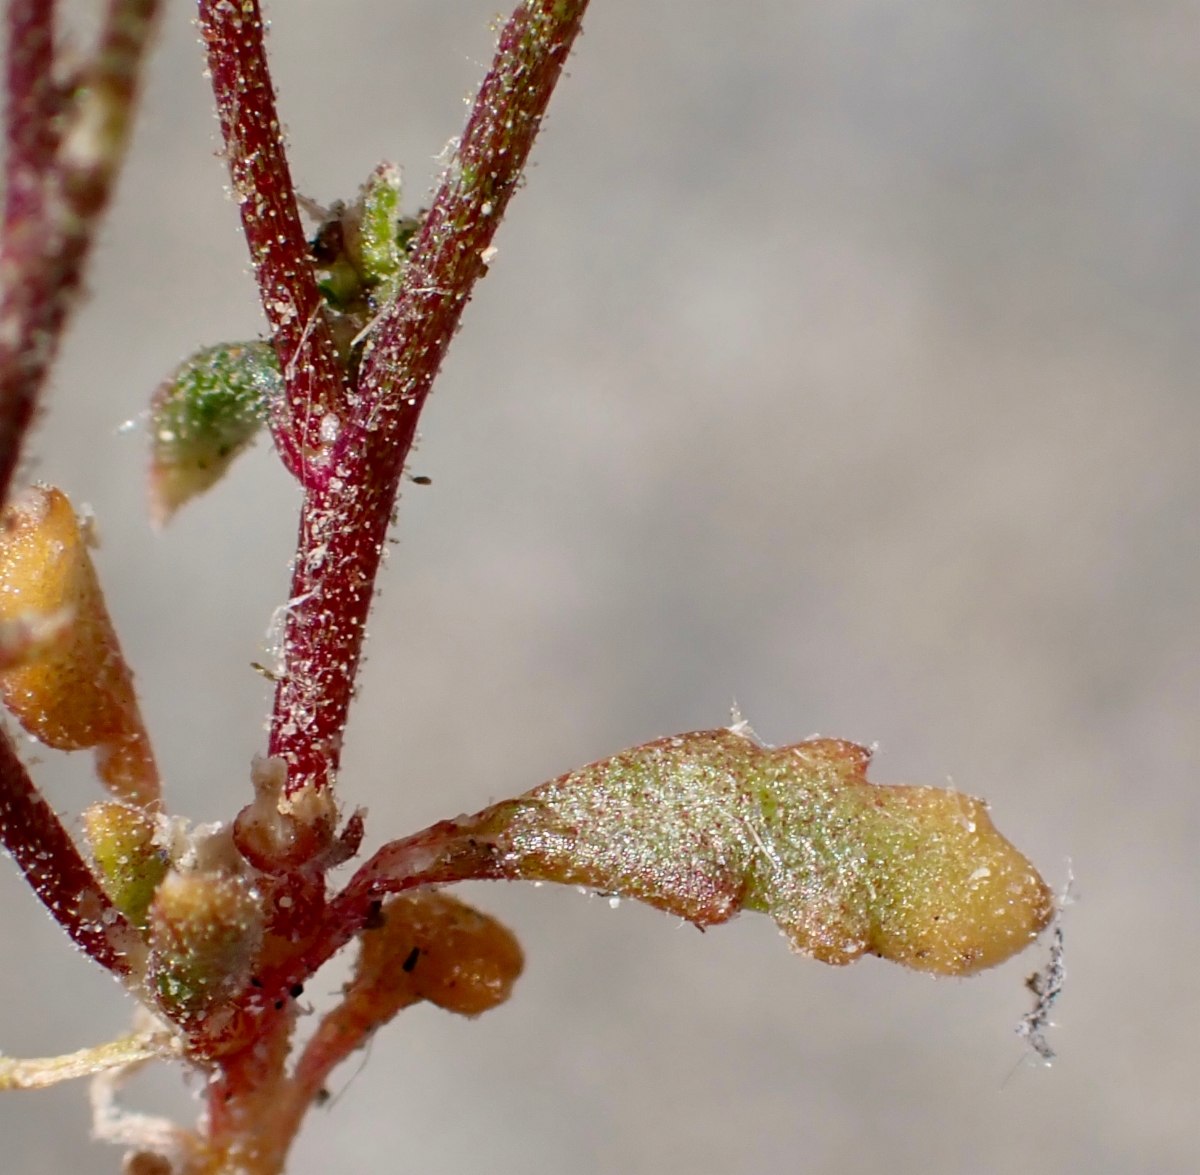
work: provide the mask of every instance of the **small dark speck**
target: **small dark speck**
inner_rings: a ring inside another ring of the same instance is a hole
[[[302,984],[298,983],[293,985],[289,988],[289,993],[293,999],[297,999],[304,993],[304,988]]]
[[[284,1001],[280,1000],[274,1004],[275,1010],[281,1010],[284,1006]]]
[[[420,475],[411,477],[413,484],[423,486],[427,486],[432,484],[432,480],[429,476]]]
[[[376,900],[370,903],[364,925],[364,929],[369,930],[376,930],[381,928],[387,923],[382,911],[382,901]]]
[[[314,1096],[314,1103],[318,1106],[323,1106],[330,1100],[332,1095],[328,1089],[324,1088],[320,1088]]]
[[[402,970],[406,973],[411,973],[414,969],[418,961],[420,954],[420,948],[414,946],[402,965]]]
[[[251,977],[251,985],[256,988],[262,988],[263,984],[261,980],[257,977]]]

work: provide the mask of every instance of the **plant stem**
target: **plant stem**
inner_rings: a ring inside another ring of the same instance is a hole
[[[0,1056],[0,1091],[42,1089],[65,1081],[89,1076],[153,1059],[179,1055],[179,1040],[159,1032],[142,1032],[129,1035],[105,1044],[79,1050],[73,1053],[54,1057],[22,1059]]]
[[[450,884],[468,880],[492,880],[501,878],[492,836],[474,818],[455,821],[443,821],[409,837],[385,845],[359,868],[347,886],[327,904],[318,931],[302,950],[274,967],[259,972],[258,985],[245,993],[239,1003],[254,1014],[264,1016],[292,985],[304,982],[363,929],[375,905],[387,894],[399,893],[422,886]]]
[[[85,953],[118,976],[128,976],[137,970],[145,948],[139,933],[117,910],[100,887],[64,826],[31,781],[7,734],[0,732],[0,842],[12,857],[43,904]]]
[[[294,1012],[269,1020],[252,1048],[244,1049],[235,1056],[223,1059],[210,1080],[207,1092],[207,1120],[205,1140],[214,1160],[205,1170],[205,1175],[277,1175],[282,1169],[294,1129],[281,1112],[287,1100],[285,1066],[295,1019]]]
[[[70,311],[79,294],[82,270],[124,154],[140,75],[158,8],[158,0],[110,0],[95,55],[80,70],[69,93],[54,84],[54,0],[10,0],[7,15],[8,32],[4,235],[0,250],[0,505],[6,500],[38,397]],[[5,733],[0,732],[0,839],[46,907],[87,954],[116,974],[129,977],[137,972],[144,949],[142,938],[106,897],[65,828],[34,785]]]
[[[548,102],[582,22],[588,0],[529,0],[518,7],[502,31],[495,59],[477,97],[459,147],[442,180],[413,251],[400,295],[373,327],[347,418],[333,421],[326,434],[337,433],[326,476],[307,485],[285,629],[285,673],[276,690],[269,751],[287,760],[289,796],[308,785],[323,788],[335,774],[376,578],[399,483],[423,405],[477,279],[486,272],[486,251],[522,172]]]
[[[263,1125],[278,1150],[285,1152],[298,1131],[309,1108],[321,1093],[325,1083],[334,1068],[369,1041],[373,1033],[402,1007],[418,1002],[415,993],[407,993],[391,1001],[383,1014],[372,1008],[369,999],[355,998],[355,983],[346,986],[344,1000],[326,1013],[295,1063],[293,1075],[279,1086],[279,1092],[267,1111]]]
[[[303,233],[276,109],[265,49],[263,24],[258,0],[199,0],[199,23],[207,48],[209,68],[232,181],[261,296],[285,382],[285,395],[272,409],[272,428],[276,444],[287,467],[307,486],[327,475],[321,459],[328,454],[321,438],[321,423],[327,413],[342,411],[346,393]]]
[[[49,0],[13,0],[8,11],[9,48],[6,81],[8,86],[6,188],[3,243],[0,247],[0,504],[6,499],[38,397],[67,319],[79,293],[82,270],[124,152],[141,69],[159,5],[157,0],[111,0],[96,55],[80,72],[70,100],[53,85],[53,3]],[[67,115],[61,133],[56,130],[55,117],[61,109]]]
[[[53,47],[55,27],[54,0],[10,0],[8,15],[8,32],[6,136],[7,150],[4,232],[6,237],[28,217],[39,210],[41,179],[51,161],[57,140],[51,120],[63,97],[53,84]]]

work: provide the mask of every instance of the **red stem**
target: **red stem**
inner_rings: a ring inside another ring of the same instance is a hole
[[[65,828],[30,779],[7,734],[0,732],[0,840],[44,905],[85,953],[117,975],[127,975],[145,947],[138,933],[116,909],[100,887]]]
[[[486,270],[485,253],[521,175],[548,102],[582,22],[588,0],[526,0],[503,29],[493,65],[478,94],[456,157],[446,171],[414,248],[400,296],[380,318],[368,343],[349,419],[341,419],[326,478],[310,481],[304,502],[285,633],[286,672],[276,690],[269,751],[288,761],[288,795],[309,784],[325,787],[336,771],[375,581],[399,482],[423,405],[475,283]]]
[[[159,0],[111,0],[97,55],[81,73],[69,104],[52,83],[53,4],[42,0],[14,0],[9,9],[7,146],[4,239],[0,251],[0,505],[6,498],[38,397],[70,311],[79,294],[82,270],[122,157],[139,74]],[[68,115],[59,138],[52,118],[62,106]]]
[[[362,930],[369,919],[373,905],[389,894],[401,892],[421,886],[450,884],[470,880],[496,880],[506,878],[496,845],[497,808],[490,808],[472,818],[440,822],[410,837],[386,845],[359,868],[347,887],[327,905],[317,933],[303,951],[255,977],[255,983],[240,999],[242,1007],[269,1021],[287,992],[294,985],[303,983]]]
[[[8,32],[4,236],[0,251],[0,506],[7,497],[40,391],[79,288],[83,267],[122,158],[139,78],[159,0],[110,0],[95,56],[82,67],[68,94],[53,83],[54,0],[10,0],[7,17]],[[129,974],[144,948],[141,937],[105,896],[68,833],[33,784],[6,735],[0,732],[0,839],[45,905],[85,952],[116,974]]]
[[[285,382],[285,397],[273,407],[272,428],[277,446],[287,466],[307,486],[324,475],[321,423],[327,412],[338,412],[345,399],[344,379],[327,325],[295,199],[267,62],[262,18],[257,0],[244,0],[236,5],[223,0],[199,0],[199,23],[207,48],[209,67],[234,190],[240,205],[242,223]]]
[[[31,421],[36,395],[49,360],[34,353],[40,341],[34,332],[32,304],[46,297],[36,281],[42,231],[44,181],[58,141],[51,120],[57,96],[52,79],[55,16],[53,0],[10,0],[7,17],[8,33],[4,234],[0,254],[0,328],[0,506],[7,499],[8,489],[19,456],[21,441]]]
[[[4,228],[6,237],[24,219],[36,214],[40,206],[41,180],[51,160],[56,143],[51,119],[60,99],[52,79],[55,16],[53,0],[11,0],[8,12],[8,53],[6,65],[6,139],[7,147]]]

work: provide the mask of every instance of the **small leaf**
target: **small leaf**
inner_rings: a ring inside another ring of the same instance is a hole
[[[222,477],[235,457],[251,443],[267,417],[271,402],[282,393],[283,381],[275,351],[267,342],[223,344],[201,350],[180,365],[156,392],[151,405],[150,426],[152,447],[150,477],[151,511],[156,524],[164,524],[183,503],[212,486]]]
[[[462,826],[470,846],[490,843],[492,876],[575,884],[636,898],[703,926],[724,922],[743,909],[770,913],[795,950],[829,963],[846,964],[868,952],[931,973],[963,975],[997,964],[1027,946],[1052,917],[1053,897],[1031,864],[995,830],[983,802],[951,790],[871,784],[865,777],[870,752],[851,743],[821,738],[778,749],[762,747],[735,728],[665,738],[573,772],[482,813]]]

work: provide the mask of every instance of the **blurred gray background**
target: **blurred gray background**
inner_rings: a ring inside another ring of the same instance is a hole
[[[345,758],[344,801],[370,807],[369,847],[655,736],[727,723],[733,699],[769,743],[820,733],[878,743],[874,780],[953,784],[991,800],[996,821],[1059,887],[1073,865],[1079,902],[1066,915],[1068,978],[1050,1070],[1032,1065],[1014,1031],[1044,946],[971,981],[935,981],[871,959],[840,971],[791,956],[768,920],[749,916],[704,935],[651,911],[546,888],[475,886],[469,896],[519,930],[529,963],[511,1004],[473,1024],[420,1006],[378,1034],[364,1072],[349,1063],[301,1135],[291,1171],[507,1175],[1192,1172],[1200,1165],[1198,505],[1200,329],[1200,4],[1189,0],[597,0],[529,172],[427,412],[412,469],[434,483],[405,489]],[[263,745],[268,686],[250,667],[285,588],[299,495],[265,444],[159,537],[144,519],[142,432],[123,431],[167,369],[201,344],[253,336],[264,328],[221,161],[190,3],[170,4],[131,158],[36,438],[31,472],[95,507],[104,544],[97,557],[178,813],[228,819],[248,797],[247,762]],[[400,160],[415,208],[491,52],[494,5],[471,0],[275,0],[270,42],[298,185],[318,201],[350,195],[380,158]],[[16,1055],[71,1050],[122,1030],[128,1009],[115,985],[74,952],[6,863],[0,866],[0,1049]],[[116,1172],[119,1153],[90,1145],[83,1086],[0,1098],[0,1167],[6,1175]],[[76,813],[99,794],[86,762],[39,751],[36,773],[59,808]],[[138,1080],[131,1104],[191,1116],[193,1094],[165,1069]],[[320,1003],[342,982],[336,966],[309,987]]]

